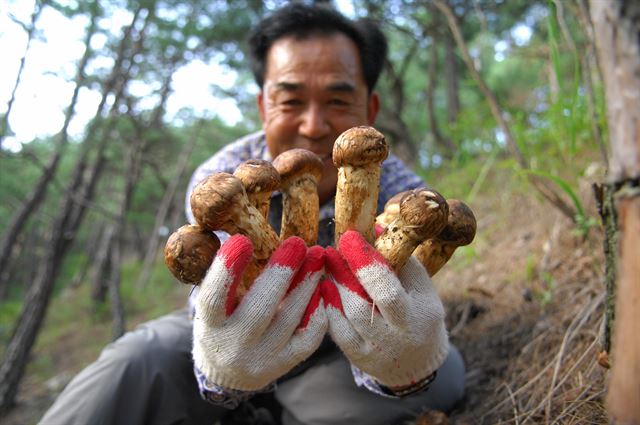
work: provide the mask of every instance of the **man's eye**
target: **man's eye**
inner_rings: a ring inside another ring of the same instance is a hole
[[[347,106],[349,103],[346,101],[342,99],[331,99],[329,102],[330,105],[339,106]]]
[[[281,102],[282,105],[291,106],[297,106],[302,104],[302,101],[299,99],[288,99]]]

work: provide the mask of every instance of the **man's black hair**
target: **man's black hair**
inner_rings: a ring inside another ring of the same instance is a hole
[[[298,39],[303,39],[315,35],[332,35],[338,33],[343,34],[353,41],[359,51],[364,79],[369,92],[373,91],[385,61],[387,53],[387,42],[385,36],[377,25],[369,20],[352,21],[336,11],[326,6],[314,6],[294,3],[280,9],[260,22],[251,33],[248,40],[251,66],[254,77],[259,86],[263,87],[266,68],[266,57],[271,46],[279,39],[286,36],[292,36]]]

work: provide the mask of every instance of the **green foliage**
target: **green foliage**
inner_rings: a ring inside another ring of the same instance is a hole
[[[11,299],[0,302],[0,356],[2,355],[13,330],[14,325],[19,315],[22,305],[22,301],[19,299]]]
[[[542,281],[542,286],[537,290],[534,293],[536,299],[543,307],[549,304],[553,301],[553,296],[554,290],[557,286],[557,282],[555,280],[549,272],[543,272],[540,277]]]
[[[129,261],[121,268],[121,295],[125,306],[127,310],[127,315],[134,316],[139,314],[143,314],[148,317],[156,317],[160,315],[168,313],[176,308],[176,299],[182,298],[181,306],[186,306],[186,295],[189,287],[175,280],[167,269],[162,261],[157,261],[152,272],[149,283],[144,287],[139,287],[135,284],[141,270],[141,263],[136,261]]]

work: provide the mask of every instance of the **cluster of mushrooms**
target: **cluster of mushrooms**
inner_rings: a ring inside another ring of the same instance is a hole
[[[204,277],[221,243],[212,231],[221,230],[231,234],[243,234],[253,242],[254,255],[237,290],[237,296],[241,298],[266,264],[269,258],[281,241],[291,236],[300,236],[309,247],[317,243],[319,207],[317,185],[324,167],[319,157],[308,150],[292,149],[281,154],[271,162],[252,159],[241,164],[233,174],[218,172],[207,177],[195,187],[189,200],[197,225],[184,225],[170,236],[164,249],[165,263],[174,276],[183,283],[198,285]],[[430,275],[434,276],[451,257],[457,247],[471,243],[476,233],[476,220],[470,208],[461,201],[453,199],[447,200],[435,190],[425,187],[399,193],[387,201],[383,213],[376,217],[381,165],[388,155],[388,147],[383,135],[372,127],[362,126],[349,129],[340,135],[333,147],[333,163],[339,168],[335,199],[335,244],[346,230],[357,230],[380,252],[394,270],[399,270],[412,254],[420,260]],[[273,190],[281,191],[283,198],[283,210],[280,235],[276,234],[268,221],[269,201]],[[376,225],[385,228],[376,238]]]

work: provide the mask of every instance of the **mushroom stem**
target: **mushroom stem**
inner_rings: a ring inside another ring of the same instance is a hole
[[[436,236],[445,226],[447,222],[448,206],[444,198],[437,192],[424,188],[419,188],[405,193],[400,202],[398,213],[395,219],[391,221],[375,242],[375,247],[388,262],[393,269],[397,271],[402,268],[416,247],[426,239]]]
[[[292,149],[282,153],[275,158],[273,165],[280,175],[283,207],[281,224],[280,239],[284,240],[291,236],[300,236],[309,247],[317,242],[319,214],[319,200],[317,188],[318,182],[322,174],[323,166],[321,159],[313,152],[303,149]]]
[[[342,133],[335,142],[333,150],[333,161],[338,169],[338,174],[335,201],[335,240],[336,246],[342,234],[348,230],[355,230],[361,233],[369,243],[373,243],[375,238],[375,230],[374,226],[377,209],[380,175],[380,165],[388,155],[388,149],[384,136],[372,127],[361,126],[352,128]]]

